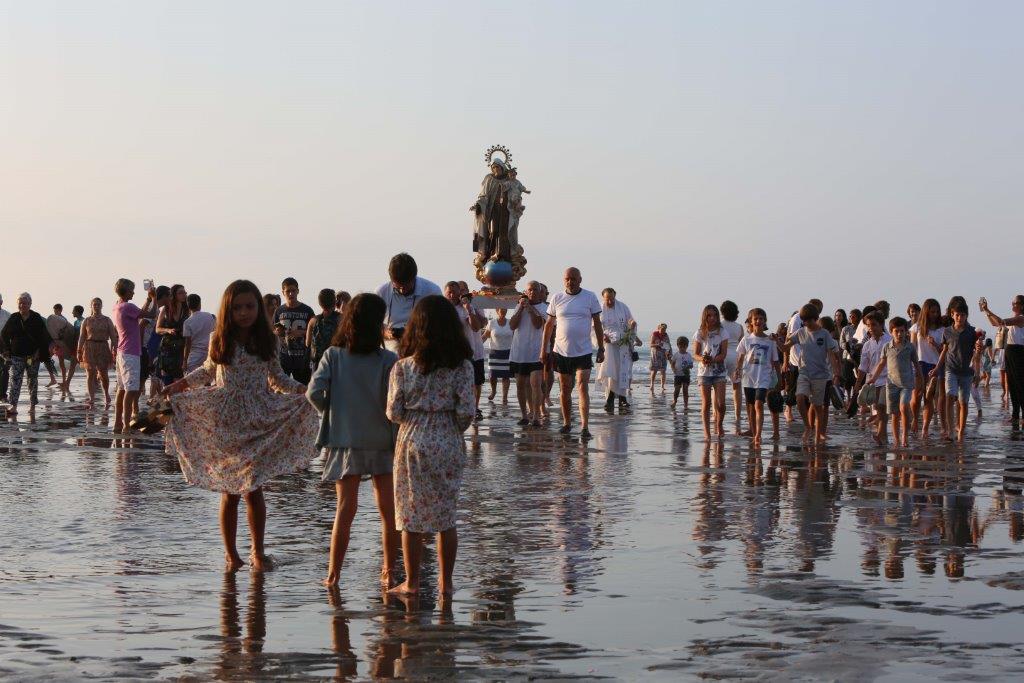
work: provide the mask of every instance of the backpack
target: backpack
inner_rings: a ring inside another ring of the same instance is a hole
[[[321,314],[315,316],[314,328],[311,343],[311,349],[314,366],[318,366],[322,356],[331,345],[331,341],[340,322],[340,314],[336,311],[325,316]]]

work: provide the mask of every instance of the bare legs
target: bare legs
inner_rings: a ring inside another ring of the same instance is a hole
[[[712,387],[702,382],[700,383],[701,399],[701,410],[705,439],[710,439],[710,424],[713,409],[717,437],[721,438],[724,433],[725,399],[725,381],[715,382]]]
[[[563,425],[563,431],[567,432],[571,422],[572,402],[572,394],[573,384],[577,385],[579,394],[579,409],[582,431],[588,434],[590,402],[589,395],[589,389],[590,369],[581,369],[576,372],[575,378],[571,373],[559,373],[560,391],[560,402]]]
[[[269,569],[269,563],[264,551],[264,539],[266,519],[266,505],[261,487],[245,494],[248,523],[252,542],[250,560],[254,571],[264,571]],[[224,493],[221,500],[220,513],[220,526],[226,553],[226,570],[230,572],[236,571],[244,565],[236,547],[238,504],[242,496]]]
[[[139,391],[126,391],[122,388],[118,388],[115,401],[115,420],[113,430],[116,433],[126,433],[129,429],[128,425],[130,424],[133,414],[138,412]]]
[[[337,503],[336,514],[333,528],[327,578],[322,582],[327,586],[337,586],[350,538],[351,525],[358,507],[358,491],[360,480],[359,475],[352,475],[336,481]],[[381,581],[388,589],[393,586],[394,572],[398,551],[399,535],[395,528],[395,517],[392,474],[382,474],[373,476],[374,493],[381,520],[381,538],[383,553],[383,564],[381,574]]]
[[[418,594],[419,586],[424,534],[402,530],[402,545],[406,575],[406,581],[400,585],[393,588],[389,592],[403,594]],[[437,550],[439,570],[438,589],[443,596],[451,596],[454,590],[452,579],[458,545],[457,529],[453,527],[437,534]]]
[[[742,407],[744,404],[744,399],[742,391],[741,383],[733,383],[732,387],[736,419],[735,432],[736,435],[743,435],[742,424]]]

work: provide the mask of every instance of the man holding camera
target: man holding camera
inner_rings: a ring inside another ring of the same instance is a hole
[[[378,288],[376,294],[384,300],[387,307],[385,319],[385,348],[397,353],[399,343],[416,301],[426,296],[442,294],[440,287],[434,283],[418,276],[418,267],[413,257],[406,253],[401,253],[394,256],[389,263],[389,281]]]

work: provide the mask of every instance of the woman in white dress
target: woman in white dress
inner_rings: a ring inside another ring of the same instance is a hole
[[[607,392],[605,411],[613,412],[616,396],[621,411],[630,408],[627,399],[632,371],[634,347],[640,345],[635,333],[637,325],[628,306],[616,299],[616,291],[612,288],[605,288],[602,292],[602,305],[600,314],[606,350],[604,362],[598,364],[597,383],[605,388]]]

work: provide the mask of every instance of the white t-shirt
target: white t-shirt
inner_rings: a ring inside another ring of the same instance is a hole
[[[779,361],[778,347],[772,338],[766,337],[759,337],[751,334],[745,336],[739,343],[737,349],[737,355],[744,355],[742,373],[742,386],[757,389],[771,389],[773,384],[773,364]]]
[[[672,367],[675,376],[682,376],[693,367],[694,363],[692,355],[688,352],[679,352],[677,351],[672,353],[670,360]]]
[[[570,294],[564,291],[559,291],[552,296],[548,309],[548,315],[556,319],[556,333],[554,347],[554,352],[566,358],[572,358],[593,354],[592,330],[593,326],[593,315],[601,314],[601,306],[596,295],[592,291],[581,289],[577,294]]]
[[[194,368],[203,363],[208,355],[210,337],[215,327],[215,316],[208,312],[198,311],[191,314],[189,318],[183,324],[183,337],[192,339],[189,355],[185,365],[189,368]]]
[[[745,335],[744,327],[739,322],[722,320],[720,324],[727,334],[730,342],[727,352],[726,362],[734,361],[737,357],[737,353],[738,345]]]
[[[787,331],[789,338],[792,338],[798,330],[804,326],[798,311],[789,319],[787,326]],[[799,367],[799,346],[794,343],[789,352],[789,362],[791,366]]]
[[[469,320],[469,315],[463,306],[459,305],[456,310],[463,324],[465,333],[471,347],[473,354],[473,361],[486,359],[486,357],[481,331],[474,331]]]
[[[539,362],[541,347],[543,339],[543,325],[539,328],[535,327],[533,319],[525,310],[520,317],[519,327],[513,333],[510,355],[510,362],[521,363],[534,363]],[[545,301],[532,306],[542,318],[546,318],[548,305]]]
[[[719,354],[722,343],[730,341],[724,329],[720,328],[710,332],[706,335],[699,330],[693,334],[694,344],[701,342],[701,355],[707,354],[713,357]],[[698,377],[725,377],[726,371],[724,362],[705,364],[701,360],[698,364]]]
[[[1024,326],[1021,326],[1008,326],[1007,341],[1007,345],[1024,345]]]
[[[492,351],[501,351],[510,350],[514,332],[509,325],[507,316],[504,325],[499,325],[496,319],[489,320],[485,328],[489,333],[487,344],[487,348]]]
[[[862,346],[861,361],[859,368],[866,376],[873,372],[879,361],[882,356],[882,349],[892,338],[888,333],[884,333],[879,339],[869,336]],[[888,377],[886,364],[883,363],[881,371],[879,375],[874,382],[874,386],[878,387],[885,386]]]
[[[916,349],[919,361],[936,366],[943,341],[943,328],[939,327],[928,332],[928,336],[935,342],[936,346],[934,347],[927,342],[919,333],[919,326],[916,322],[909,330],[912,335],[917,335]]]

